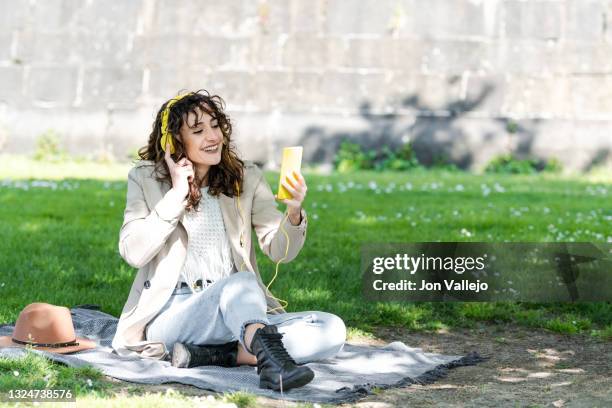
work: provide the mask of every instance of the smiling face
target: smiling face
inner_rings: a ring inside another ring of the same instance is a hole
[[[181,138],[186,150],[187,157],[191,160],[196,168],[205,172],[210,166],[219,164],[221,160],[221,152],[224,147],[223,142],[223,135],[217,119],[213,117],[205,110],[198,107],[195,109],[197,116],[189,111],[184,119],[180,131]]]

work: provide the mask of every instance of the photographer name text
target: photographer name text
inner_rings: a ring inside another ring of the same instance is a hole
[[[488,284],[479,280],[472,282],[465,280],[444,280],[441,282],[428,282],[421,279],[420,286],[416,282],[403,279],[397,282],[385,282],[381,280],[375,280],[373,283],[373,288],[378,291],[384,291],[388,290],[393,291],[441,291],[445,289],[448,291],[472,291],[478,293],[478,292],[488,290]]]

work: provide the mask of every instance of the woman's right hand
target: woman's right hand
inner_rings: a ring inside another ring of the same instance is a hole
[[[193,180],[194,176],[194,170],[192,162],[185,157],[176,162],[172,158],[170,152],[170,145],[166,143],[165,160],[168,166],[172,181],[172,188],[181,200],[185,198],[189,191],[189,182]]]

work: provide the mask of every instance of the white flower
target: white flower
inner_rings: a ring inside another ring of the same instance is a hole
[[[19,376],[20,372],[19,374],[19,371],[15,370],[13,372],[14,376],[17,376],[15,377]]]
[[[491,190],[486,184],[481,184],[481,188],[482,190],[483,196],[488,196],[490,194]]]
[[[464,191],[464,186],[461,184],[459,184],[455,186],[455,190],[458,191]]]
[[[92,380],[88,378],[87,377],[87,381],[86,382],[89,387],[92,387],[93,385]]]
[[[471,232],[464,228],[462,228],[460,232],[461,235],[467,237],[471,237],[473,234]]]

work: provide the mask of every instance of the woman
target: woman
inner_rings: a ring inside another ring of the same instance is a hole
[[[299,172],[281,182],[292,195],[292,199],[282,201],[288,206],[284,215],[280,212],[270,187],[260,169],[252,162],[238,158],[231,141],[232,128],[219,96],[199,91],[177,97],[165,103],[157,114],[148,144],[139,150],[140,161],[129,171],[126,207],[119,242],[119,252],[129,265],[139,269],[122,312],[112,346],[119,355],[171,360],[174,367],[189,367],[214,364],[226,366],[255,365],[260,376],[260,387],[285,390],[307,384],[315,376],[311,369],[300,364],[331,357],[342,349],[346,336],[345,323],[337,316],[324,312],[286,312],[264,285],[258,271],[251,234],[253,227],[262,252],[275,262],[289,262],[297,256],[305,241],[307,221],[302,205],[307,189],[306,182]]]

